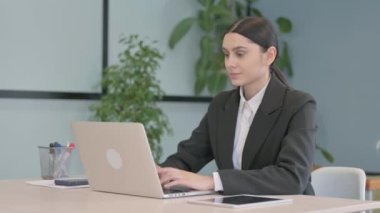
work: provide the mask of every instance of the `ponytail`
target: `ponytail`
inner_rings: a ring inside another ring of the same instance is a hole
[[[272,74],[274,74],[284,85],[289,86],[288,82],[287,82],[286,78],[282,72],[276,65],[272,64],[270,68]]]

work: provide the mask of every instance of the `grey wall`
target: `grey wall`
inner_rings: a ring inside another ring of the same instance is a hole
[[[266,16],[273,20],[280,15],[288,17],[293,21],[294,28],[292,34],[285,37],[291,48],[291,54],[295,75],[290,81],[294,87],[307,91],[314,95],[318,102],[318,143],[332,152],[336,159],[335,165],[359,166],[367,170],[380,172],[379,166],[380,154],[374,147],[380,136],[378,123],[380,116],[380,96],[377,82],[380,77],[377,67],[380,30],[380,26],[377,22],[380,18],[380,1],[372,0],[359,1],[355,0],[315,1],[293,0],[282,1],[270,0],[261,0],[257,5]],[[34,89],[59,90],[97,91],[94,86],[100,78],[100,59],[93,59],[102,55],[94,49],[100,36],[92,31],[101,28],[100,16],[101,12],[100,1],[60,1],[34,0],[32,4],[26,0],[0,0],[0,89]],[[0,143],[3,147],[0,151],[0,179],[39,177],[39,167],[37,147],[56,140],[63,142],[72,140],[69,123],[76,120],[86,120],[91,114],[87,108],[95,101],[0,99]],[[169,34],[174,25],[183,18],[195,14],[197,6],[197,1],[179,0],[146,1],[136,0],[110,0],[110,49],[109,61],[114,64],[118,53],[121,49],[117,42],[121,33],[129,34],[135,33],[158,40],[158,48],[165,52],[166,57],[158,74],[164,88],[168,95],[192,95],[193,72],[193,65],[198,55],[196,46],[198,45],[197,29],[192,29],[189,36],[173,51],[169,50],[166,45]],[[167,114],[174,129],[174,135],[164,137],[164,156],[174,152],[178,141],[187,138],[202,116],[207,108],[207,103],[165,103],[158,104]],[[85,19],[89,23],[96,19],[98,24],[89,28],[72,26],[72,16],[82,20],[87,15],[91,15],[94,19]],[[53,33],[56,40],[45,42],[35,35],[39,27],[46,33]],[[92,52],[91,60],[76,60],[83,57],[77,47],[81,45],[82,39],[87,52]],[[76,152],[73,164],[73,173],[81,173],[82,169]],[[49,59],[46,63],[42,60],[26,60],[36,53]],[[21,41],[17,29],[25,29],[25,35],[29,42]],[[67,27],[63,32],[54,34],[57,29],[54,23],[60,23]],[[41,10],[48,11],[54,11],[47,19],[40,18]],[[327,164],[319,154],[316,157],[316,163]],[[216,168],[212,165],[203,171],[208,173]],[[31,22],[31,16],[40,21]],[[34,46],[33,41],[40,42],[39,46]],[[45,54],[51,47],[53,52]],[[78,7],[82,8],[81,12],[76,11]],[[62,48],[71,44],[70,48]]]
[[[380,75],[378,63],[380,59],[379,51],[380,47],[380,26],[378,22],[380,18],[380,1],[374,0],[336,0],[332,1],[326,0],[313,1],[293,0],[282,1],[266,0],[258,3],[264,14],[274,19],[280,15],[288,17],[294,22],[294,32],[286,38],[290,42],[295,75],[291,82],[295,87],[312,93],[318,101],[318,117],[319,129],[317,141],[321,145],[330,150],[336,159],[336,165],[356,166],[361,167],[369,171],[380,171],[380,151],[375,148],[377,142],[380,138],[380,87],[379,83]],[[325,164],[324,160],[318,155],[316,161]]]
[[[81,91],[86,92],[101,91],[94,86],[100,79],[102,70],[101,33],[102,28],[101,24],[102,0],[38,0],[34,1],[20,0],[0,0],[0,71],[1,75],[0,82],[0,89],[38,90],[47,91]]]

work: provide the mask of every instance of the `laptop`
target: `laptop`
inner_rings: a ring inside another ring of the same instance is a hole
[[[121,123],[117,122],[74,122],[72,125],[75,141],[85,172],[92,190],[115,193],[157,198],[169,198],[209,194],[216,193],[213,191],[200,191],[177,189],[169,191],[163,190],[158,175],[148,141],[144,126],[140,123],[125,122]]]

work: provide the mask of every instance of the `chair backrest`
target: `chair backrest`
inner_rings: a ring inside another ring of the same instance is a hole
[[[312,185],[315,191],[316,196],[336,197],[341,198],[347,198],[365,200],[365,193],[366,175],[364,171],[359,168],[347,167],[323,167],[313,171],[311,175],[311,179]]]

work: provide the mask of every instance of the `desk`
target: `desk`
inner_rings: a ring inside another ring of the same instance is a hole
[[[180,213],[205,213],[203,212],[220,213],[237,212],[236,210],[211,206],[190,204],[186,201],[190,199],[198,199],[210,197],[210,195],[184,198],[166,199],[165,200],[99,192],[92,191],[88,188],[76,189],[60,189],[28,185],[21,180],[4,180],[0,182],[0,206],[1,212],[34,213],[49,213],[53,212],[58,213],[91,213],[104,212],[123,213],[127,212],[156,213]],[[380,208],[380,202],[372,201],[365,201],[346,199],[317,197],[301,195],[295,195],[291,196],[279,196],[293,199],[293,204],[289,204],[269,207],[254,208],[254,212],[279,212],[283,213],[290,212],[294,213],[297,212],[349,212],[370,209]],[[253,208],[252,209],[239,210],[239,213],[248,212],[252,212]]]
[[[373,191],[376,190],[380,190],[380,176],[367,176],[366,183],[366,200],[373,200]]]

